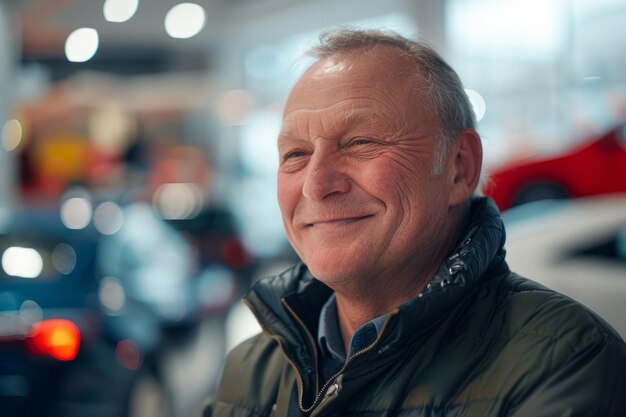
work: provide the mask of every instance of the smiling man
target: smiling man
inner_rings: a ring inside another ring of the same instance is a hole
[[[265,331],[240,345],[229,355],[216,397],[203,409],[204,416],[592,416],[626,416],[626,346],[606,323],[572,300],[512,273],[505,263],[504,230],[495,206],[487,199],[475,196],[482,163],[482,150],[469,100],[456,73],[428,46],[393,34],[376,31],[341,30],[323,35],[321,45],[311,52],[317,59],[296,84],[288,98],[279,139],[278,199],[287,236],[303,262],[278,276],[260,280],[245,299]]]

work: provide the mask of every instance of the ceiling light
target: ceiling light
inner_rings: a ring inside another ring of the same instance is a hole
[[[90,28],[80,28],[71,33],[68,37],[65,44],[65,51],[67,58],[70,62],[86,62],[94,56],[98,48],[99,42],[98,32],[94,29]]]
[[[105,19],[110,22],[125,22],[132,18],[136,12],[138,7],[138,0],[106,0],[103,7],[103,11]]]
[[[201,31],[205,24],[205,10],[200,6],[193,3],[181,3],[171,8],[165,18],[165,28],[168,34],[169,35],[174,38],[185,39],[193,37]]]

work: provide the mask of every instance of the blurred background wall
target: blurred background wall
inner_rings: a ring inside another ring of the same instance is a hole
[[[30,312],[37,305],[39,319],[52,313],[29,285],[49,273],[60,283],[76,272],[82,252],[70,240],[81,232],[98,247],[91,285],[78,304],[99,313],[115,332],[105,337],[119,366],[142,374],[149,357],[163,351],[177,353],[155,361],[150,376],[171,374],[165,385],[183,387],[174,401],[179,416],[194,408],[212,387],[225,351],[251,332],[259,331],[235,302],[257,277],[280,270],[297,259],[285,239],[276,199],[276,141],[286,94],[310,61],[303,53],[317,42],[320,31],[338,26],[383,28],[428,41],[456,68],[474,105],[485,150],[485,167],[492,177],[485,190],[500,204],[512,232],[508,250],[515,268],[543,282],[589,304],[626,335],[626,133],[626,0],[194,0],[0,0],[0,206],[14,213],[38,212],[20,223],[0,216],[0,249],[3,269],[0,275],[0,314],[15,314],[32,325]],[[0,349],[0,391],[26,396],[21,379],[3,379],[3,353]],[[563,204],[509,210],[514,205],[542,198],[567,198]],[[171,346],[186,338],[196,341],[182,353]],[[58,305],[71,291],[50,286],[49,293],[59,290]],[[41,226],[61,222],[58,236]],[[195,384],[200,390],[192,396],[187,388]],[[595,197],[606,194],[612,196],[609,202]],[[30,337],[27,329],[17,340]]]

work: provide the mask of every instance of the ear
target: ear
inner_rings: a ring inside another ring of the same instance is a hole
[[[472,129],[465,129],[460,133],[452,150],[453,155],[451,155],[453,162],[452,171],[452,186],[448,204],[452,208],[460,205],[467,201],[473,194],[479,182],[482,165],[482,147],[480,138],[476,131]]]

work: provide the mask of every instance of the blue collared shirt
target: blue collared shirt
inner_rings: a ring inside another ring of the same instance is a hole
[[[378,317],[366,323],[357,329],[351,339],[347,357],[345,347],[339,325],[336,300],[336,295],[333,293],[324,305],[320,313],[318,333],[318,344],[322,350],[323,356],[330,357],[337,362],[345,363],[346,359],[361,350],[367,347],[376,340],[389,314],[386,314]]]

